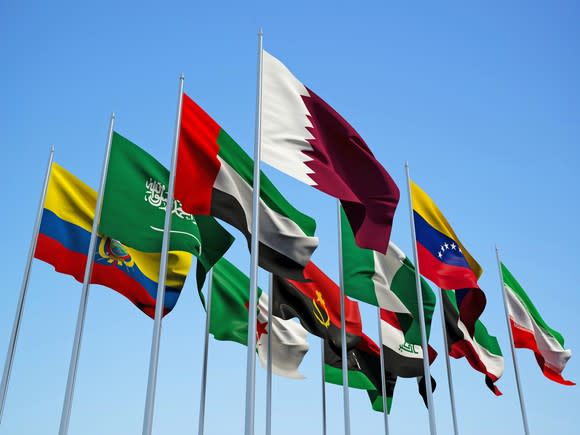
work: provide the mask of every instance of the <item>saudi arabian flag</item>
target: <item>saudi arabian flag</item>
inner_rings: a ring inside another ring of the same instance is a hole
[[[151,155],[119,134],[114,131],[112,141],[99,228],[99,232],[132,248],[145,252],[161,252],[169,177],[169,171]],[[179,201],[174,201],[172,213],[172,223],[170,241],[170,251],[182,251],[192,253],[198,258],[197,276],[198,290],[202,285],[206,273],[213,265],[229,248],[233,242],[233,238],[213,217],[205,216],[196,217],[182,211]]]
[[[563,336],[557,331],[553,329],[546,323],[529,297],[505,265],[501,263],[501,269],[509,314],[510,322],[515,348],[526,348],[532,350],[543,373],[549,380],[565,385],[575,385],[575,383],[562,377],[562,372],[572,354],[571,350],[565,349]]]
[[[216,340],[233,341],[247,346],[249,291],[249,278],[223,257],[213,268],[212,297],[210,315],[210,332]],[[257,338],[257,350],[262,366],[266,368],[268,349],[267,335],[272,334],[271,340],[272,346],[272,372],[281,376],[303,380],[304,376],[297,370],[309,348],[306,338],[308,333],[300,324],[292,320],[285,320],[272,315],[272,325],[268,325],[268,295],[258,288]]]

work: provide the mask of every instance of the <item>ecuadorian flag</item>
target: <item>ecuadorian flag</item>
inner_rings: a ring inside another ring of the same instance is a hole
[[[413,211],[415,226],[417,247],[421,274],[443,289],[447,290],[469,288],[478,288],[477,280],[483,272],[481,267],[463,246],[449,223],[431,198],[415,183],[411,181],[411,188]]]
[[[97,193],[91,188],[57,164],[53,164],[44,207],[35,257],[52,265],[56,271],[71,275],[81,283],[83,280],[93,221],[96,207]],[[159,273],[160,253],[145,253],[129,248],[118,241],[99,234],[91,279],[91,283],[104,285],[122,294],[150,317],[154,317]],[[164,304],[165,315],[175,306],[191,264],[192,255],[184,252],[173,251],[168,254],[167,283]]]

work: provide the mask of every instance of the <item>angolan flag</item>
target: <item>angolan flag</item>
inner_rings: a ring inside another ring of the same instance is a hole
[[[575,385],[573,381],[565,380],[562,376],[562,372],[572,354],[571,350],[564,348],[564,338],[559,332],[551,328],[544,320],[524,290],[504,264],[502,262],[501,267],[504,287],[506,294],[511,328],[516,348],[526,348],[532,350],[543,373],[549,380],[565,385]]]
[[[262,151],[262,159],[279,170],[340,200],[355,234],[358,246],[386,253],[394,215],[399,200],[400,192],[394,181],[375,157],[363,139],[345,119],[315,93],[304,85],[276,58],[264,50],[263,55]]]
[[[486,384],[494,394],[498,396],[502,394],[499,389],[495,386],[495,382],[501,377],[504,371],[504,361],[500,347],[496,337],[489,335],[488,331],[480,320],[476,320],[474,335],[470,335],[465,325],[461,320],[459,316],[459,311],[454,291],[444,291],[442,294],[447,336],[449,348],[447,350],[450,356],[457,359],[465,357],[470,365],[476,370],[484,374]]]
[[[273,315],[286,319],[297,317],[306,330],[328,341],[329,345],[340,352],[341,342],[340,292],[338,286],[311,261],[304,270],[305,282],[286,279],[278,276],[273,276]],[[345,308],[346,344],[349,349],[355,347],[362,337],[362,327],[360,311],[357,303],[345,297]]]
[[[175,197],[182,205],[183,210],[194,215],[210,215],[221,219],[235,227],[245,235],[249,246],[251,238],[253,175],[253,161],[242,149],[222,128],[189,97],[184,94],[181,121],[178,156],[175,185]],[[259,265],[271,272],[279,275],[296,279],[303,279],[303,271],[318,243],[318,239],[313,236],[316,224],[314,220],[294,208],[282,195],[265,175],[261,173],[261,187],[259,207],[260,219],[259,250]]]
[[[210,316],[210,332],[218,340],[233,341],[247,346],[248,325],[249,278],[223,257],[213,268],[212,296]],[[262,366],[266,368],[268,349],[268,334],[271,334],[272,352],[272,372],[281,376],[297,379],[305,378],[298,370],[299,366],[308,350],[309,346],[306,340],[307,332],[300,324],[292,320],[284,320],[276,316],[272,316],[272,324],[268,325],[268,295],[258,288],[257,339],[257,351]]]

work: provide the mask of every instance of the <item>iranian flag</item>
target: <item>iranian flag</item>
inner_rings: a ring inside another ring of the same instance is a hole
[[[358,246],[386,253],[394,215],[399,200],[400,192],[394,181],[373,154],[363,139],[348,122],[327,103],[303,84],[275,57],[264,50],[263,54],[262,113],[262,160],[279,170],[340,200],[355,234]]]
[[[210,315],[210,332],[216,340],[233,341],[247,346],[248,323],[249,278],[223,257],[213,268],[212,297]],[[308,333],[299,323],[273,316],[271,325],[268,324],[268,295],[258,288],[257,341],[257,351],[262,366],[266,368],[268,351],[268,334],[271,334],[272,352],[272,370],[275,374],[289,378],[300,379],[305,378],[298,370],[301,363],[309,348],[306,338]]]
[[[183,99],[175,187],[175,198],[181,203],[183,211],[196,215],[210,215],[223,220],[243,232],[250,246],[251,234],[253,181],[253,161],[225,131],[187,95],[183,94]],[[314,220],[294,208],[282,195],[265,175],[261,173],[261,188],[259,205],[260,221],[259,248],[259,265],[275,274],[296,279],[303,279],[303,271],[318,243],[318,239],[313,236],[316,224]]]
[[[470,365],[476,370],[484,374],[486,384],[491,391],[498,396],[502,394],[495,384],[495,383],[502,375],[504,371],[504,361],[500,347],[496,337],[492,336],[488,333],[487,329],[479,319],[475,323],[474,336],[470,335],[465,324],[461,321],[455,291],[444,291],[442,294],[446,329],[449,355],[457,359],[465,357]]]
[[[544,320],[524,290],[504,264],[502,262],[501,269],[509,314],[510,322],[515,348],[526,348],[532,350],[543,373],[549,380],[565,385],[575,385],[573,381],[565,380],[562,376],[562,372],[572,354],[571,350],[564,348],[564,338],[559,332],[551,328]]]

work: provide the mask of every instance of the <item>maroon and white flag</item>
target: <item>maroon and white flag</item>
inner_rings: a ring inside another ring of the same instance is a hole
[[[304,85],[276,58],[264,51],[263,55],[262,108],[262,160],[281,171],[336,198],[340,199],[354,233],[358,246],[386,253],[390,236],[393,218],[400,194],[397,186],[385,169],[377,160],[362,138],[346,120],[316,94]]]

